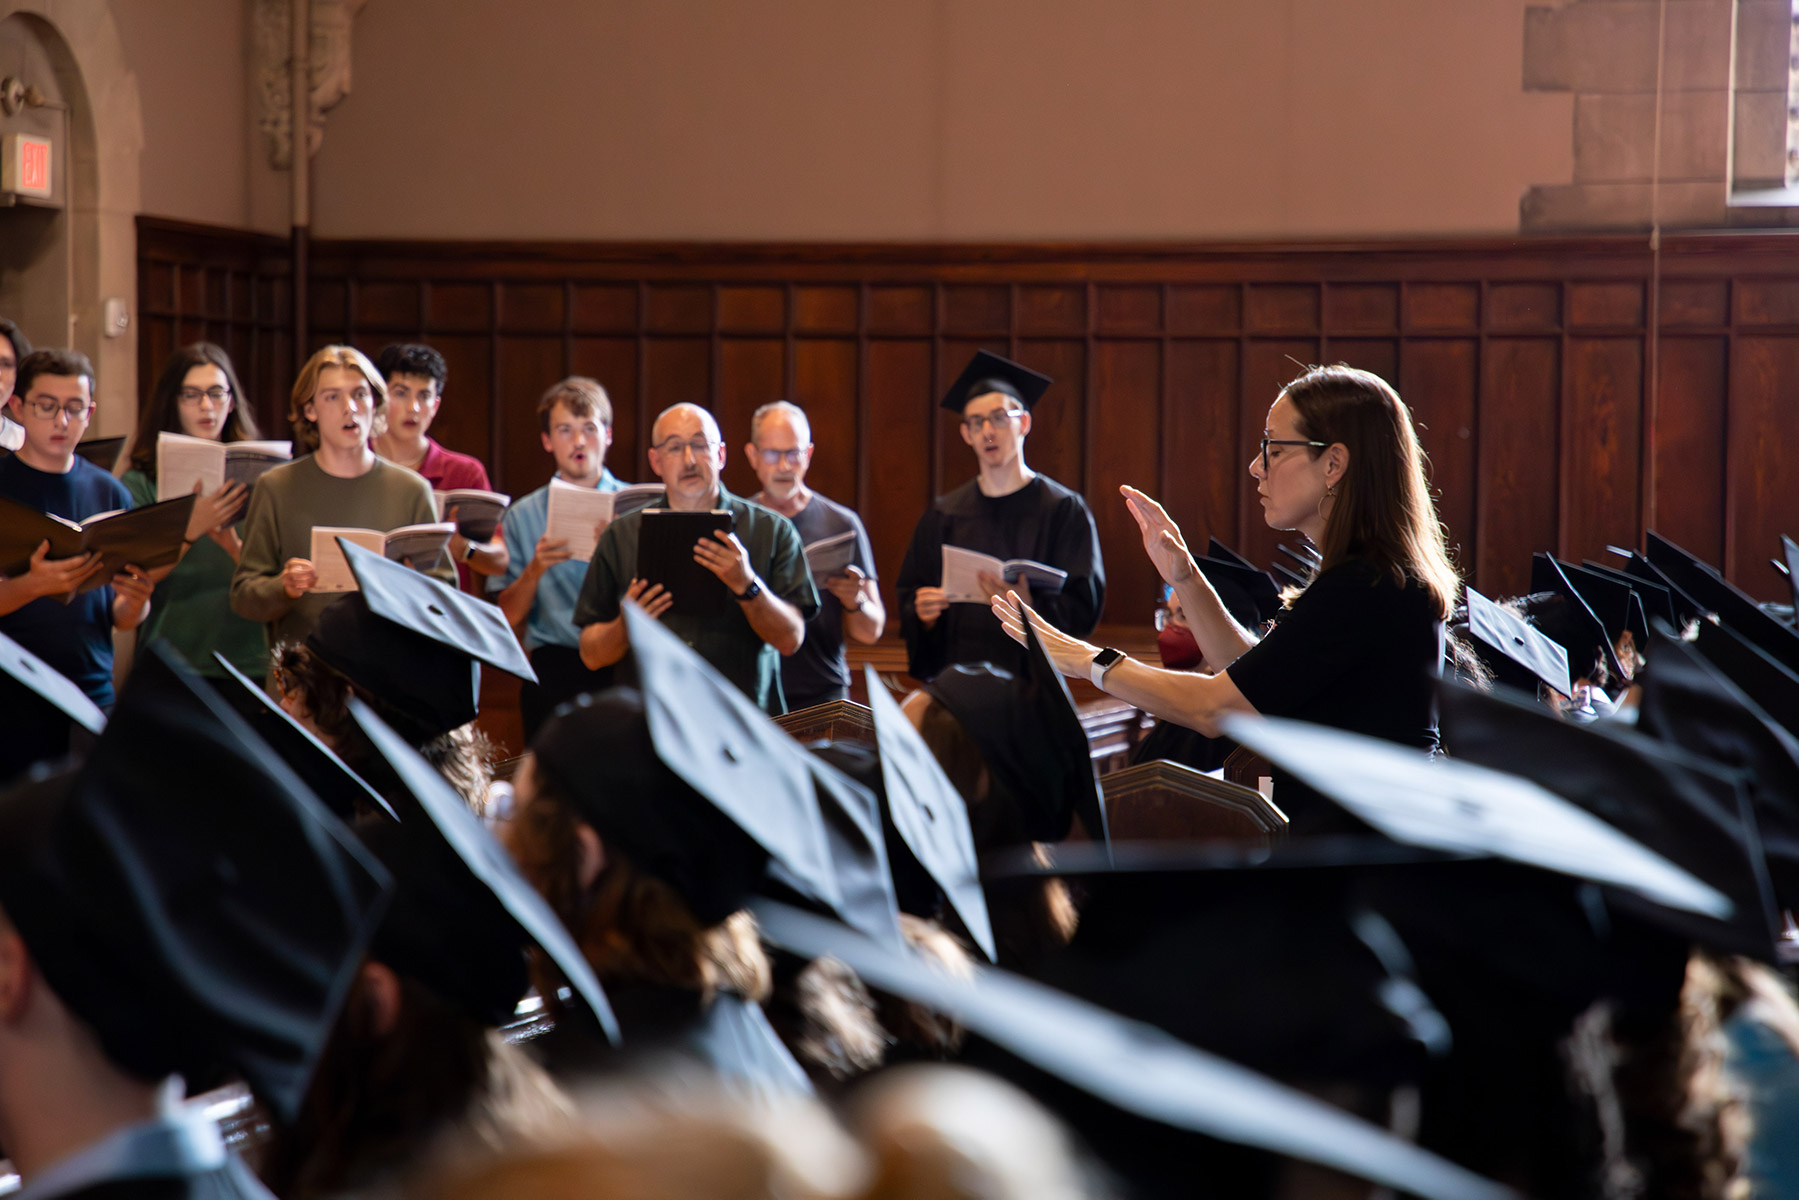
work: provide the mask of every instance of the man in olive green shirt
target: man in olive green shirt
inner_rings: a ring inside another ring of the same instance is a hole
[[[249,500],[238,565],[231,584],[231,605],[237,615],[265,624],[270,648],[284,641],[302,641],[313,628],[321,611],[341,594],[312,592],[317,576],[310,557],[313,526],[368,528],[384,532],[406,525],[434,522],[437,516],[429,483],[415,473],[379,460],[369,448],[369,429],[385,398],[384,382],[365,357],[349,347],[326,347],[307,364],[295,386],[295,444],[313,449],[313,453],[265,473],[256,483]],[[438,563],[414,565],[453,587],[456,580],[448,555],[440,553]]]
[[[732,529],[694,547],[694,559],[719,579],[736,599],[722,616],[699,617],[668,612],[672,599],[658,586],[634,577],[642,523],[642,510],[619,517],[608,526],[595,551],[574,612],[583,664],[596,671],[624,660],[629,647],[620,605],[630,598],[656,617],[767,712],[777,714],[786,711],[780,688],[780,657],[794,653],[803,642],[805,623],[817,610],[818,600],[797,531],[787,518],[728,493],[718,477],[727,453],[712,414],[696,405],[680,404],[663,411],[654,425],[649,463],[667,489],[657,506],[682,511],[726,510],[731,514]]]

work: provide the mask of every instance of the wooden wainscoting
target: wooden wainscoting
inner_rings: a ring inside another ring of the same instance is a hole
[[[865,516],[882,576],[894,578],[915,520],[930,499],[972,475],[972,461],[937,395],[977,347],[1004,352],[1056,377],[1028,442],[1031,465],[1086,493],[1099,522],[1110,582],[1109,623],[1146,622],[1157,587],[1116,487],[1131,482],[1161,496],[1193,540],[1212,533],[1266,564],[1279,538],[1263,526],[1245,470],[1275,391],[1305,363],[1347,361],[1392,379],[1418,415],[1443,518],[1469,580],[1493,595],[1523,589],[1532,550],[1598,558],[1607,543],[1633,543],[1652,525],[1766,599],[1786,594],[1766,561],[1799,522],[1790,494],[1799,459],[1799,239],[1783,234],[1668,236],[1657,267],[1641,237],[1522,238],[1343,245],[818,246],[313,242],[309,278],[310,341],[346,340],[372,353],[393,339],[426,339],[447,355],[452,374],[436,432],[447,445],[485,458],[498,488],[522,495],[548,474],[532,414],[540,392],[565,373],[591,374],[608,386],[616,411],[615,472],[642,479],[650,420],[664,405],[688,399],[710,406],[734,449],[725,480],[736,491],[755,486],[739,447],[755,406],[783,396],[807,407],[819,449],[810,481]],[[146,389],[167,345],[218,330],[244,344],[262,413],[279,411],[292,369],[276,240],[139,219]]]

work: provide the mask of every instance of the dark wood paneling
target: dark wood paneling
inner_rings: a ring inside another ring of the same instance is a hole
[[[1567,344],[1568,380],[1563,400],[1562,529],[1559,544],[1572,559],[1602,558],[1607,544],[1638,545],[1643,346],[1636,338],[1571,338]],[[1626,298],[1617,295],[1609,302],[1624,304]]]
[[[1160,456],[1155,438],[1142,436],[1142,415],[1158,411],[1162,386],[1160,342],[1122,341],[1101,342],[1096,350],[1093,377],[1092,414],[1095,430],[1105,431],[1091,446],[1088,497],[1104,546],[1125,547],[1141,543],[1138,528],[1117,491],[1122,484],[1142,487],[1154,478]],[[1159,596],[1160,577],[1141,549],[1134,553],[1117,552],[1107,557],[1108,610],[1114,623],[1148,624]]]
[[[1784,234],[1665,237],[1660,266],[1661,375],[1652,429],[1642,376],[1652,261],[1641,239],[1629,236],[1347,245],[827,246],[314,242],[311,346],[345,336],[372,349],[398,337],[423,337],[452,357],[453,385],[439,431],[477,451],[485,434],[495,476],[520,493],[548,474],[532,414],[540,391],[568,370],[595,375],[615,400],[614,471],[641,480],[648,418],[677,399],[717,406],[736,457],[753,407],[788,392],[807,406],[821,450],[812,481],[864,512],[882,572],[891,578],[917,515],[932,495],[970,477],[974,462],[935,398],[977,346],[1012,354],[1057,377],[1031,433],[1028,461],[1107,508],[1117,474],[1142,472],[1197,539],[1213,532],[1264,562],[1278,537],[1263,528],[1245,468],[1269,402],[1302,365],[1328,358],[1394,375],[1418,417],[1444,522],[1477,586],[1499,595],[1523,586],[1531,550],[1589,554],[1599,542],[1632,540],[1652,520],[1761,597],[1780,593],[1764,564],[1791,506],[1777,485],[1796,476],[1788,448],[1799,444],[1799,406],[1786,401],[1799,360],[1799,241]],[[180,338],[204,335],[231,348],[263,414],[283,409],[294,365],[283,240],[139,220],[140,371],[143,388]],[[1103,537],[1111,574],[1127,588],[1141,551],[1133,528],[1108,517]]]
[[[1562,386],[1559,341],[1545,338],[1491,340],[1484,356],[1477,420],[1479,488],[1474,581],[1479,589],[1493,597],[1516,595],[1528,589],[1532,553],[1557,544],[1558,410]]]
[[[727,451],[724,479],[727,487],[740,496],[749,496],[761,487],[742,449],[749,439],[750,418],[757,407],[784,395],[786,343],[781,340],[757,338],[731,338],[719,343],[719,375],[715,412]]]

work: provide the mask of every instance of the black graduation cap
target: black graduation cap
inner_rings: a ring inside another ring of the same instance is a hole
[[[1729,898],[1733,911],[1729,918],[1686,923],[1685,932],[1695,940],[1728,951],[1770,960],[1781,925],[1768,884],[1757,822],[1741,771],[1716,764],[1610,722],[1582,725],[1561,720],[1543,710],[1452,684],[1438,688],[1439,717],[1446,743],[1455,747],[1456,758],[1528,779],[1608,823],[1641,845],[1686,870]]]
[[[1202,557],[1194,560],[1196,566],[1212,586],[1234,618],[1247,627],[1254,627],[1272,620],[1281,610],[1280,592],[1272,577],[1266,572],[1225,559]]]
[[[1469,628],[1477,652],[1499,682],[1533,696],[1539,681],[1564,698],[1572,694],[1572,683],[1566,650],[1524,619],[1469,587],[1466,591]]]
[[[21,773],[36,760],[62,758],[69,750],[71,729],[78,728],[97,735],[105,728],[106,716],[77,685],[13,639],[0,632],[0,707],[5,710],[10,728],[5,750],[0,752],[0,786]]]
[[[316,655],[376,698],[388,720],[415,742],[427,740],[473,720],[478,713],[480,662],[534,683],[538,678],[499,608],[339,537],[338,541],[360,588],[327,605],[305,643]]]
[[[401,822],[375,821],[358,826],[358,834],[392,871],[396,884],[393,902],[375,940],[371,955],[394,969],[411,976],[478,1021],[496,1027],[510,1020],[530,984],[525,953],[533,943],[553,962],[610,1041],[617,1043],[620,1035],[609,1002],[590,965],[559,918],[518,869],[514,861],[443,777],[359,698],[349,701],[352,717],[397,776],[409,802]]]
[[[990,663],[952,665],[924,686],[924,690],[949,710],[976,744],[989,770],[1022,808],[1030,841],[1053,842],[1066,838],[1076,815],[1091,838],[1106,843],[1103,807],[1086,735],[1067,685],[1044,653],[1031,619],[1025,619],[1027,656],[1025,673],[1020,677]]]
[[[216,685],[221,696],[244,718],[262,739],[305,782],[312,793],[342,820],[352,821],[363,813],[379,813],[398,819],[388,801],[310,731],[291,716],[262,687],[241,673],[222,653],[214,651],[214,659],[227,676]]]
[[[1629,631],[1640,651],[1647,643],[1647,622],[1639,626],[1633,618],[1633,603],[1637,603],[1636,612],[1640,613],[1640,607],[1631,588],[1607,575],[1558,559],[1555,564],[1576,590],[1603,626],[1610,643],[1615,644]]]
[[[1028,411],[1032,408],[1052,383],[1053,379],[1003,357],[983,350],[977,352],[943,397],[940,407],[961,414],[969,401],[985,394],[996,392],[1012,396]]]
[[[1677,625],[1703,618],[1706,614],[1705,607],[1688,594],[1667,575],[1640,554],[1620,547],[1608,546],[1608,551],[1626,557],[1624,572],[1632,577],[1654,585],[1665,592],[1673,612],[1671,622]]]
[[[1209,537],[1208,542],[1207,556],[1214,559],[1233,562],[1243,567],[1255,570],[1254,564],[1215,537]]]
[[[1614,686],[1622,686],[1626,681],[1626,675],[1615,651],[1607,628],[1553,556],[1540,552],[1533,555],[1531,588],[1532,594],[1549,593],[1560,597],[1564,603],[1566,621],[1553,621],[1545,628],[1539,621],[1539,628],[1567,648],[1572,671],[1580,669],[1596,650],[1603,655]]]
[[[735,912],[770,880],[882,940],[901,941],[879,816],[872,797],[816,760],[660,622],[628,603],[622,609],[642,691],[618,688],[565,705],[533,743],[539,763],[604,841],[612,838],[640,866],[662,878],[682,894],[701,921],[711,925]]]
[[[785,905],[761,900],[753,907],[764,937],[773,944],[808,959],[828,955],[841,960],[871,986],[948,1014],[979,1036],[1073,1086],[1126,1112],[1183,1130],[1330,1166],[1412,1196],[1497,1200],[1513,1193],[1339,1109],[1161,1032],[1032,981],[989,967],[977,967],[971,979],[949,975],[913,957],[881,946],[837,924]]]
[[[281,1122],[293,1120],[385,904],[389,875],[228,706],[161,641],[141,651],[107,729],[81,767],[35,778],[0,798],[0,900],[53,990],[95,1034],[111,1062],[147,1081],[180,1071],[196,1084],[236,1072]]]
[[[1434,759],[1418,751],[1383,740],[1286,719],[1236,715],[1223,718],[1224,733],[1322,793],[1385,836],[1399,842],[1453,854],[1496,857],[1621,889],[1673,911],[1724,920],[1736,912],[1730,898],[1722,891],[1533,780],[1456,758]]]
[[[1799,543],[1789,536],[1782,535],[1781,539],[1787,580],[1791,591],[1796,614],[1799,614]]]
[[[1668,540],[1651,532],[1647,535],[1646,550],[1650,562],[1676,581],[1682,589],[1706,610],[1716,614],[1724,624],[1790,669],[1799,672],[1799,633],[1762,610],[1756,602],[1731,584],[1712,568]]]
[[[934,881],[972,939],[990,961],[996,957],[996,947],[980,878],[975,847],[964,799],[944,773],[920,735],[879,680],[872,666],[865,667],[884,799],[891,822],[907,852]]]
[[[1650,663],[1644,673],[1637,726],[1641,731],[1700,756],[1745,771],[1775,900],[1784,908],[1799,907],[1799,739],[1776,723],[1749,697],[1692,646],[1671,635],[1663,625],[1655,634]]]
[[[1757,704],[1766,713],[1790,732],[1799,735],[1799,676],[1730,629],[1709,621],[1700,621],[1697,627],[1696,648],[1705,658]]]
[[[1302,544],[1298,549],[1285,543],[1278,543],[1277,552],[1287,558],[1295,565],[1302,576],[1309,576],[1315,573],[1322,563],[1322,555],[1310,546]]]
[[[1299,588],[1303,588],[1309,585],[1310,580],[1307,573],[1296,570],[1282,562],[1278,561],[1271,564],[1271,573],[1280,581],[1284,581],[1284,586]]]
[[[1649,622],[1650,617],[1658,617],[1672,626],[1676,620],[1672,604],[1666,589],[1591,560],[1584,560],[1579,568],[1589,576],[1600,578],[1627,589],[1630,594],[1625,627],[1631,631],[1639,650],[1647,645],[1651,636]]]

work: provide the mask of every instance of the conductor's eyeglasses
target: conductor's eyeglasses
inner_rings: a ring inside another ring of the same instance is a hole
[[[996,429],[1003,428],[1007,422],[1024,415],[1023,410],[1009,409],[1002,409],[989,414],[969,416],[964,420],[963,425],[972,434],[978,435],[986,429],[989,424],[993,425]]]
[[[1329,443],[1312,440],[1275,439],[1264,436],[1260,441],[1260,457],[1263,473],[1267,474],[1271,467],[1269,451],[1269,446],[1304,446],[1320,448],[1328,448]]]
[[[690,441],[679,438],[670,438],[656,447],[660,454],[670,457],[680,456],[685,451],[691,451],[696,458],[703,458],[717,448],[718,442],[702,438],[697,438]]]

